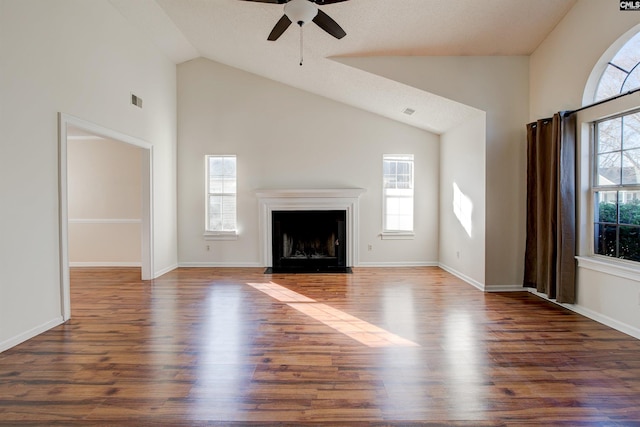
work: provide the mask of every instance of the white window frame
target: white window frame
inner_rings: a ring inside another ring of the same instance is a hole
[[[613,100],[578,112],[577,118],[579,151],[578,158],[578,179],[579,183],[578,206],[579,217],[578,250],[577,258],[580,267],[634,280],[640,281],[640,262],[596,254],[594,246],[595,238],[595,189],[602,189],[594,186],[596,169],[595,164],[596,158],[594,124],[599,121],[633,112],[640,108],[640,92],[631,95]]]
[[[600,101],[593,105],[577,112],[577,146],[578,150],[577,171],[578,184],[577,188],[578,238],[578,254],[577,258],[579,267],[598,272],[633,280],[640,281],[640,263],[602,255],[596,255],[594,249],[595,234],[594,197],[592,191],[594,164],[593,125],[596,121],[622,114],[640,108],[640,92],[637,92],[605,101],[597,99],[599,88],[607,68],[612,61],[617,62],[617,55],[638,32],[640,24],[622,36],[608,48],[593,69],[589,78],[583,94],[583,103],[588,104],[594,101]]]
[[[238,235],[237,224],[237,155],[206,155],[205,158],[205,232],[204,234],[205,240],[236,240]],[[224,191],[221,193],[217,193],[211,192],[210,185],[210,171],[209,167],[211,158],[234,158],[236,163],[235,187],[234,191]],[[236,216],[234,219],[235,226],[233,229],[223,230],[216,230],[211,228],[209,212],[209,208],[210,204],[209,200],[211,196],[220,196],[218,195],[234,196],[233,201],[235,205]]]
[[[383,154],[382,165],[382,231],[380,235],[382,239],[413,239],[415,236],[414,232],[415,226],[415,159],[413,154]],[[384,163],[388,161],[405,161],[411,163],[410,187],[406,195],[393,195],[393,197],[410,198],[412,211],[411,218],[411,229],[393,229],[388,226],[387,220],[388,202],[391,197],[385,185]]]
[[[598,145],[598,128],[601,123],[612,120],[639,113],[640,109],[615,114],[602,118],[591,123],[592,128],[591,133],[591,187],[590,191],[591,209],[591,217],[593,220],[591,224],[593,236],[592,253],[600,257],[619,260],[636,264],[640,267],[640,261],[629,260],[616,256],[612,256],[597,254],[595,248],[595,220],[596,214],[595,209],[596,194],[600,192],[614,192],[631,191],[636,192],[640,191],[640,184],[626,184],[622,182],[618,184],[598,184],[598,162],[597,158],[599,154],[597,147]],[[619,152],[622,157],[625,151],[630,150],[621,145]],[[617,218],[615,223],[610,223],[618,227],[623,224],[619,222],[620,218]],[[619,237],[616,237],[616,246],[619,242]],[[637,148],[632,148],[632,150],[640,150]],[[620,202],[618,198],[616,205]],[[617,150],[612,152],[614,154]],[[622,175],[622,168],[620,172]]]

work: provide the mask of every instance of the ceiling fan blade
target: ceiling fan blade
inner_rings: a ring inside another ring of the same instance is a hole
[[[310,0],[317,4],[321,6],[324,5],[336,3],[346,1],[348,0]]]
[[[268,37],[268,41],[273,41],[277,40],[292,23],[290,19],[285,15],[283,15],[274,27]]]
[[[328,33],[338,39],[343,38],[347,33],[328,15],[321,10],[319,8],[317,14],[312,21],[317,24],[321,28]]]

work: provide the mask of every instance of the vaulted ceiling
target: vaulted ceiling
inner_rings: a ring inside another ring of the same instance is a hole
[[[379,56],[456,56],[530,55],[572,7],[577,0],[350,0],[318,7],[336,21],[348,34],[339,41],[312,23],[302,27],[304,65],[300,66],[300,28],[292,24],[277,41],[268,41],[267,36],[283,14],[283,5],[237,0],[109,0],[117,9],[177,64],[198,57],[203,57],[319,95],[436,133],[443,133],[473,112],[472,108],[430,93],[345,65],[340,59],[346,57]],[[409,116],[402,112],[407,108],[416,109],[416,114]]]

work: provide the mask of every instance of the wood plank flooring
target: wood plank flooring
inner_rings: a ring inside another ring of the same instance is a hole
[[[482,426],[521,425],[615,426],[640,425],[640,341],[524,292],[485,294],[436,267],[412,268],[356,268],[353,274],[265,275],[262,269],[177,269],[153,281],[140,281],[138,269],[72,269],[72,320],[0,354],[0,425],[169,425],[173,426],[282,425],[380,426],[457,425]],[[361,335],[376,332],[374,338]]]

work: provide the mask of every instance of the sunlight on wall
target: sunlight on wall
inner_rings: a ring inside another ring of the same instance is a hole
[[[400,337],[376,326],[348,314],[340,310],[335,309],[325,304],[319,303],[314,300],[290,290],[270,281],[269,283],[247,283],[258,290],[319,321],[341,333],[370,347],[388,347],[393,346],[416,347],[420,345]]]
[[[472,234],[472,219],[473,204],[470,198],[463,193],[462,193],[455,181],[453,184],[453,210],[458,220],[470,238]]]

